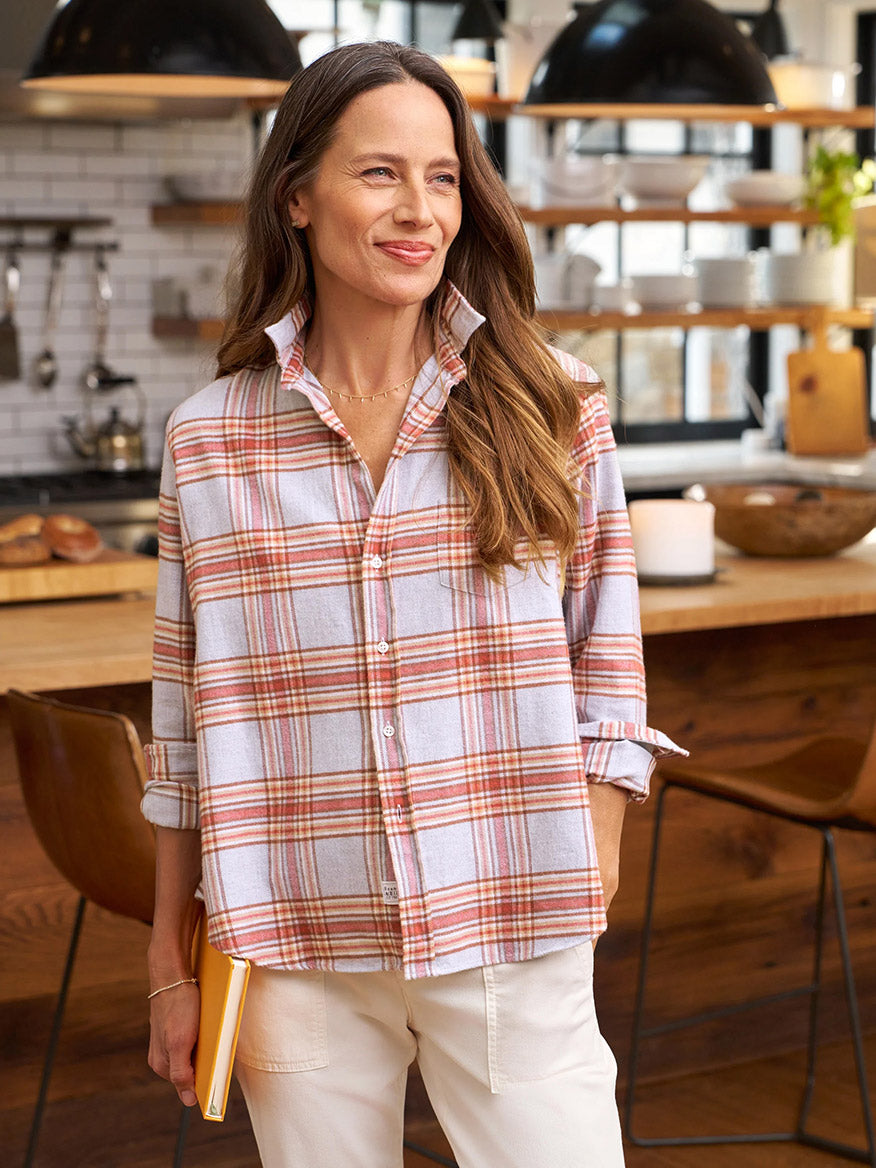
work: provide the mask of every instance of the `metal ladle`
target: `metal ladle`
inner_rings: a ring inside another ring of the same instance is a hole
[[[57,379],[58,365],[53,345],[55,331],[57,326],[63,292],[65,255],[66,249],[62,244],[56,243],[52,251],[50,272],[46,300],[45,318],[43,333],[43,351],[35,358],[34,371],[36,382],[39,387],[49,389]]]
[[[116,382],[115,376],[104,360],[108,331],[109,306],[112,296],[112,290],[103,249],[98,248],[95,254],[95,315],[96,321],[94,354],[91,363],[83,373],[83,382],[86,388],[93,391],[115,386]]]

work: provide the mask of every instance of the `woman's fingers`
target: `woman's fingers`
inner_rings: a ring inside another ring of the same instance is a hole
[[[187,1106],[195,1105],[193,1054],[198,1032],[199,1004],[199,993],[194,987],[180,987],[176,1000],[171,1003],[153,1003],[151,1019],[151,1029],[148,1062],[153,1071],[173,1084],[182,1102]]]

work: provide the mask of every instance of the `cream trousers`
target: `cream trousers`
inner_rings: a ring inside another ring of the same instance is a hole
[[[395,972],[354,973],[282,972],[253,967],[235,1065],[245,1095],[264,1168],[402,1168],[403,1113],[407,1067],[416,1056],[428,1094],[460,1168],[622,1168],[623,1156],[615,1093],[616,1064],[597,1026],[592,993],[593,948],[587,943],[527,961],[408,981]]]

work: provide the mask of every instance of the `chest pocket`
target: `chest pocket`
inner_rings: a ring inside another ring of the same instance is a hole
[[[477,596],[482,596],[517,587],[526,581],[541,583],[536,565],[528,564],[521,568],[510,565],[503,565],[501,581],[492,580],[481,565],[473,533],[468,520],[466,508],[462,505],[438,504],[436,520],[436,550],[440,583],[445,587]],[[555,559],[548,557],[547,570],[541,570],[545,579],[554,580],[557,571]],[[517,550],[520,560],[525,557],[525,544],[521,541]]]

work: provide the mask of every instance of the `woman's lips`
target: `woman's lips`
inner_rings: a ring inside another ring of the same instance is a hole
[[[376,245],[381,251],[395,259],[410,266],[421,266],[430,260],[434,254],[435,249],[429,245],[425,244],[403,241],[386,241]]]

